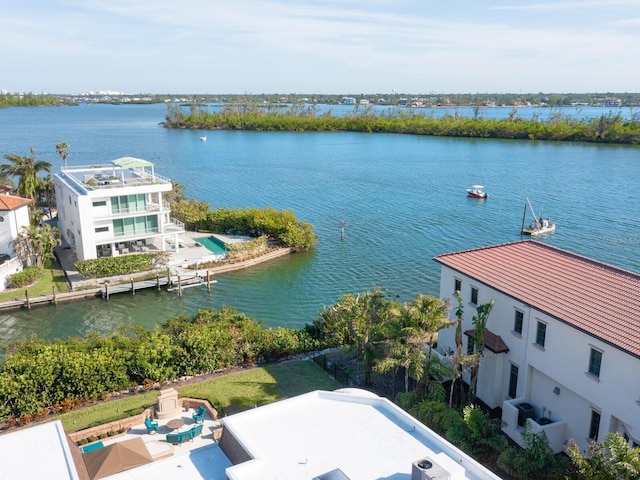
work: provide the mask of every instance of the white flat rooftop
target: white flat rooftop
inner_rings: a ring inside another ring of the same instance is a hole
[[[166,442],[165,433],[169,430],[161,423],[158,435],[148,435],[144,426],[135,427],[124,437],[109,439],[104,444],[141,436],[155,461],[105,478],[112,480],[152,479],[157,480],[367,480],[377,479],[411,480],[414,463],[427,457],[450,474],[450,480],[501,480],[496,475],[426,427],[388,400],[359,389],[342,389],[334,392],[316,391],[233,415],[220,420],[225,428],[221,443],[214,443],[212,432],[221,422],[206,417],[202,436],[180,446],[171,446]],[[59,480],[75,480],[79,479],[61,422],[55,421],[0,436],[0,478],[43,478]],[[246,452],[251,459],[233,466],[225,451]],[[184,415],[188,427],[192,421],[189,413]]]
[[[223,419],[225,427],[254,459],[226,469],[229,480],[261,480],[268,479],[289,480],[313,479],[338,469],[350,480],[392,479],[397,480],[411,480],[413,463],[425,457],[430,457],[451,474],[451,480],[476,479],[499,479],[494,474],[425,426],[388,400],[362,390],[346,389],[333,392],[317,391],[237,414]]]
[[[56,421],[38,425],[0,436],[0,479],[25,479],[29,478],[38,479],[79,480],[68,442],[61,421]]]

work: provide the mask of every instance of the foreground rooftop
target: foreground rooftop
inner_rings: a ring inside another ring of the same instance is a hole
[[[418,461],[427,458],[450,475],[450,480],[500,480],[497,476],[426,427],[388,400],[362,390],[344,389],[335,392],[317,391],[226,417],[219,421],[205,416],[203,436],[177,446],[166,443],[167,421],[160,421],[159,434],[149,435],[144,425],[134,426],[126,436],[104,440],[105,446],[109,443],[142,438],[153,460],[145,465],[104,477],[113,480],[153,479],[158,480],[262,480],[269,479],[290,480],[312,479],[325,480],[412,480],[412,471]],[[3,459],[0,463],[0,478],[44,478],[56,480],[84,480],[82,454],[63,432],[61,423],[56,421],[0,436],[0,451]],[[191,412],[182,412],[186,430],[192,426]],[[215,442],[213,433],[219,430],[221,423],[224,427],[220,442]]]

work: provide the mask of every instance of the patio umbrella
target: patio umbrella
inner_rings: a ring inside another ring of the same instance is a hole
[[[140,437],[116,443],[83,454],[84,461],[88,471],[91,480],[95,480],[152,462],[153,460],[142,438],[138,438]]]

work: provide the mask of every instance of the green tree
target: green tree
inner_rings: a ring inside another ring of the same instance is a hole
[[[640,478],[640,447],[631,448],[627,441],[617,431],[608,434],[603,442],[591,442],[587,453],[584,457],[575,441],[570,442],[567,451],[578,472],[579,478],[586,480],[630,480]]]
[[[40,208],[47,207],[49,218],[53,218],[52,211],[56,208],[55,189],[54,181],[52,176],[48,174],[48,176],[40,180],[36,195],[36,206]]]
[[[56,151],[63,161],[64,167],[66,170],[67,166],[68,148],[69,148],[68,144],[64,142],[62,142],[56,145]]]
[[[53,252],[54,248],[61,244],[61,238],[60,231],[56,228],[48,224],[41,226],[22,227],[15,239],[11,242],[12,247],[24,265],[30,265],[47,266],[54,257]]]
[[[544,431],[537,434],[532,432],[528,423],[522,432],[523,448],[509,447],[500,454],[498,458],[498,465],[504,470],[522,479],[531,480],[560,478],[567,473],[569,465],[565,458],[559,456],[554,454],[549,444],[548,439]],[[595,477],[587,477],[591,479]]]
[[[474,341],[476,354],[478,355],[478,359],[477,364],[472,367],[471,374],[471,379],[469,389],[469,393],[470,401],[474,402],[477,391],[477,384],[480,367],[480,362],[482,358],[484,350],[484,341],[487,322],[494,304],[493,300],[489,302],[476,307],[477,313],[472,319],[472,321],[475,327],[475,334]]]
[[[35,199],[40,180],[38,175],[42,172],[51,173],[51,163],[35,159],[35,150],[31,148],[31,155],[23,157],[15,154],[7,154],[3,157],[11,163],[0,165],[0,175],[4,174],[14,178],[19,177],[17,190],[18,194],[26,198]]]

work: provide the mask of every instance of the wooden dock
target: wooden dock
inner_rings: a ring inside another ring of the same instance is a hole
[[[34,306],[55,305],[59,303],[80,300],[90,298],[102,298],[108,300],[112,295],[126,293],[133,295],[140,290],[154,288],[158,290],[165,288],[168,292],[178,291],[178,297],[182,297],[184,289],[199,286],[207,287],[208,291],[212,290],[211,285],[217,282],[211,279],[212,274],[207,270],[203,276],[195,273],[173,275],[164,277],[158,276],[154,279],[134,281],[133,279],[128,283],[123,283],[115,285],[111,285],[105,282],[101,287],[65,293],[56,293],[54,288],[51,295],[30,297],[26,289],[24,298],[0,303],[0,310],[7,310],[23,308],[29,309]]]

